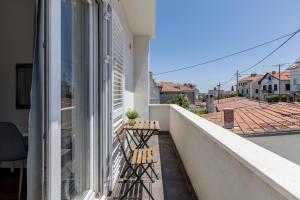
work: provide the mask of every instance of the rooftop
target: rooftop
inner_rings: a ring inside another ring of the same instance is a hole
[[[291,79],[291,76],[290,71],[286,71],[282,72],[278,73],[280,72],[272,71],[274,72],[269,72],[264,75],[260,80],[261,81],[266,77],[269,75],[273,76],[274,78],[279,79],[279,75],[280,76],[280,80],[284,81],[285,80],[287,81]]]
[[[166,93],[183,92],[194,92],[196,88],[196,86],[192,84],[187,83],[183,84],[178,84],[171,82],[160,82],[161,91],[162,93]]]
[[[288,103],[284,103],[270,104],[262,102],[251,100],[244,98],[230,98],[221,102],[217,106],[220,112],[216,112],[204,115],[203,117],[210,121],[223,127],[224,125],[224,108],[234,108],[234,128],[231,129],[232,132],[243,135],[247,136],[254,135],[258,135],[272,133],[282,133],[290,131],[300,131],[300,105]]]
[[[246,82],[250,81],[248,82],[253,81],[258,81],[264,76],[260,74],[252,74],[250,75],[245,77],[240,80],[239,81],[239,82],[243,82],[248,81]]]

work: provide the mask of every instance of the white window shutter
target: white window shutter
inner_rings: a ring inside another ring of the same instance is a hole
[[[112,15],[112,123],[113,134],[117,128],[123,123],[124,103],[124,88],[125,84],[124,71],[124,43],[125,37],[122,26],[115,12],[113,10]],[[121,168],[122,154],[120,151],[118,142],[114,136],[113,138],[112,164],[112,185],[114,186],[118,178]]]
[[[124,105],[124,34],[122,26],[116,14],[113,11],[112,22],[112,76],[112,86],[113,104],[112,102],[113,108],[112,107],[113,113],[113,127],[114,129],[119,126],[122,122],[123,121]]]

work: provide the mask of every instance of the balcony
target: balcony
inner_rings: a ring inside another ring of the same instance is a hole
[[[161,130],[169,132],[175,145],[184,168],[189,178],[198,199],[213,200],[245,200],[292,199],[300,199],[300,166],[273,153],[202,118],[176,105],[150,105],[150,119],[160,120]],[[168,184],[172,186],[172,180],[164,181],[164,170],[162,170],[162,177],[163,187],[161,190],[167,190]],[[164,160],[170,170],[179,163],[171,162]],[[164,146],[160,143],[159,148]],[[164,156],[161,151],[161,158]],[[168,199],[164,194],[164,199]],[[166,194],[166,191],[162,192]]]

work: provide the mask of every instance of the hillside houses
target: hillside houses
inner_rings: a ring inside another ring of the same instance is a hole
[[[262,77],[262,75],[258,74],[252,74],[249,76],[247,76],[238,81],[238,91],[239,95],[249,98],[259,98],[259,85],[258,83],[259,81]]]
[[[189,101],[191,104],[195,104],[198,98],[199,91],[198,90],[194,84],[188,83],[178,84],[180,83],[166,82],[161,82],[154,79],[152,74],[151,71],[149,75],[150,85],[150,103],[153,104],[165,104],[169,101],[175,98],[176,98],[177,94],[184,94],[188,97]]]
[[[271,95],[280,95],[278,94],[285,95],[289,95],[291,86],[290,85],[290,72],[288,71],[277,73],[279,72],[274,71],[266,73],[259,81],[260,88],[259,93],[260,91],[260,95],[259,95],[261,100],[266,100],[267,97]]]
[[[195,104],[197,96],[197,92],[196,85],[191,84],[187,83],[182,84],[178,84],[171,82],[160,82],[160,86],[159,84],[160,90],[160,103],[167,103],[168,101],[173,99],[176,98],[177,94],[186,94],[191,104]]]
[[[238,89],[239,95],[245,97],[253,99],[258,99],[266,101],[269,96],[274,95],[283,95],[287,97],[287,101],[300,101],[300,59],[298,59],[284,71],[278,72],[277,71],[267,72],[262,75],[256,74],[252,74],[249,76],[244,77],[238,81]]]

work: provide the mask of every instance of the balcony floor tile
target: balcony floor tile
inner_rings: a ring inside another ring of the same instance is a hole
[[[155,148],[159,154],[159,162],[155,165],[155,169],[158,174],[159,178],[155,183],[151,183],[146,177],[144,183],[156,200],[197,200],[197,198],[188,177],[182,164],[173,141],[169,133],[161,133],[152,137],[150,143],[149,141],[150,146]],[[128,195],[126,199],[150,199],[146,192],[142,189],[141,185],[137,185],[132,192]],[[112,199],[117,199],[121,196],[124,191],[124,188],[128,187],[130,183],[125,184],[120,181],[115,187],[112,193]]]

